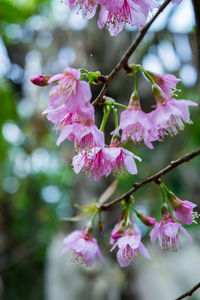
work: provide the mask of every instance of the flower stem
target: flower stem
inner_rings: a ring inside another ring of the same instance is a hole
[[[111,106],[112,111],[113,111],[115,123],[115,129],[119,128],[118,127],[118,122],[117,109],[113,107],[115,106]]]
[[[126,109],[127,109],[127,106],[126,106],[122,104],[117,102],[113,102],[112,104],[119,107]]]
[[[135,84],[134,92],[137,93],[138,93],[138,80],[137,79],[136,72],[133,72],[133,73]]]
[[[89,224],[88,227],[91,228],[93,227],[94,223],[94,221],[96,217],[99,212],[99,209],[97,209],[94,213],[90,221],[89,220]]]
[[[139,69],[140,71],[144,73],[147,78],[151,83],[153,85],[155,85],[155,81],[154,80],[148,71],[147,71],[140,66]]]
[[[104,132],[105,127],[109,116],[111,110],[111,106],[110,105],[106,105],[104,108],[104,114],[102,122],[100,127],[100,131]]]
[[[163,204],[165,204],[167,200],[167,198],[165,192],[164,184],[162,182],[160,185],[162,193],[163,199]]]

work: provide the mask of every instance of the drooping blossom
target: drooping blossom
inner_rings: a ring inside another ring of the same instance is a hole
[[[153,129],[151,129],[155,131],[155,134],[157,134],[160,136],[168,135],[172,135],[172,136],[177,134],[179,130],[183,130],[184,126],[184,123],[188,123],[191,124],[192,122],[190,118],[189,106],[197,106],[198,104],[192,101],[186,100],[177,100],[173,98],[165,99],[162,96],[161,103],[158,102],[155,110],[150,113],[150,117],[152,118],[153,124]],[[155,99],[159,101],[159,98]]]
[[[81,264],[83,264],[89,267],[93,264],[97,256],[103,265],[104,261],[101,252],[96,240],[91,233],[87,233],[87,234],[82,230],[77,230],[75,231],[74,231],[65,238],[63,243],[64,245],[63,249],[61,253],[62,254],[66,253],[72,249],[75,261]]]
[[[127,23],[134,26],[141,28],[146,22],[149,12],[154,8],[158,6],[158,3],[154,0],[140,0],[142,1],[134,0],[125,0],[118,3],[115,1],[107,1],[107,4],[103,0],[104,5],[101,6],[98,23],[99,28],[103,28],[105,24],[106,24],[111,35],[115,36],[124,28]]]
[[[82,10],[82,14],[84,18],[89,19],[93,17],[95,15],[96,11],[99,1],[97,0],[66,0],[65,3],[68,4],[70,9],[73,10],[77,8],[78,7]]]
[[[173,207],[174,211],[174,215],[176,219],[177,219],[183,223],[188,225],[192,224],[193,220],[192,214],[193,210],[197,205],[192,202],[188,201],[187,200],[183,201],[176,196],[172,193],[168,193],[168,198],[170,202]]]
[[[114,244],[110,251],[112,251],[118,246],[119,249],[117,253],[117,259],[121,267],[125,267],[129,266],[132,261],[137,255],[139,250],[142,255],[151,261],[151,257],[148,251],[145,247],[141,241],[141,234],[138,228],[134,224],[132,219],[131,218],[130,222],[126,228],[126,226],[122,226],[121,221],[117,224],[115,226],[112,232],[111,237],[111,243]]]
[[[49,95],[50,106],[53,108],[57,108],[64,104],[67,106],[68,111],[73,112],[73,113],[78,111],[77,110],[79,106],[83,106],[90,101],[91,97],[91,92],[90,87],[88,83],[84,81],[80,81],[80,71],[69,67],[65,69],[65,73],[52,76],[48,82],[50,84],[55,82],[59,83],[57,85],[51,88]]]
[[[154,128],[152,119],[150,114],[148,114],[142,111],[139,101],[139,99],[132,101],[131,102],[131,98],[128,108],[121,113],[120,118],[120,122],[119,126],[116,130],[112,132],[112,135],[120,131],[118,130],[122,130],[122,134],[121,139],[122,142],[128,142],[126,141],[131,140],[135,143],[139,143],[143,140],[145,144],[148,148],[153,149],[152,141],[159,140],[159,135],[158,137],[157,131],[152,130],[152,128]]]
[[[172,217],[169,209],[166,204],[162,209],[162,212],[161,221],[154,227],[150,233],[150,236],[152,244],[154,244],[156,239],[158,238],[161,249],[165,251],[177,251],[180,247],[180,241],[178,235],[178,230],[179,230],[186,235],[188,239],[192,242],[191,238],[185,229],[186,228],[183,228],[181,224],[177,223]]]
[[[135,155],[131,152],[121,147],[113,147],[111,146],[106,149],[108,154],[109,151],[110,157],[112,156],[111,167],[112,172],[117,173],[119,173],[118,174],[122,172],[126,174],[128,170],[128,172],[133,175],[136,174],[137,174],[137,168],[134,159],[136,159],[141,162],[141,158]]]
[[[85,151],[85,150],[79,153],[73,159],[72,165],[73,165],[75,173],[79,173],[82,171],[87,174],[91,174],[95,181],[96,180],[100,179],[103,175],[108,176],[112,172],[118,173],[123,172],[128,172],[132,174],[137,174],[137,168],[134,159],[135,158],[141,161],[139,157],[134,155],[133,153],[121,147],[109,146],[111,147],[96,147],[92,148],[90,152]]]
[[[176,90],[176,85],[181,81],[177,77],[171,74],[167,74],[161,75],[156,73],[150,72],[149,73],[155,82],[161,89],[163,93],[166,97],[166,98],[170,98],[175,90]]]

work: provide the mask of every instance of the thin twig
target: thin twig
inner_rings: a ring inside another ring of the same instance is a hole
[[[176,299],[176,300],[180,300],[186,298],[188,296],[192,296],[192,295],[196,290],[200,288],[200,281],[199,283],[195,285],[192,289],[188,291]]]
[[[109,208],[113,205],[121,201],[121,200],[129,198],[129,196],[139,189],[140,188],[147,184],[151,182],[156,182],[157,184],[160,178],[160,177],[171,171],[171,170],[184,163],[189,161],[199,155],[200,155],[200,148],[199,148],[194,151],[189,153],[182,157],[174,161],[171,161],[169,165],[155,174],[140,182],[135,183],[132,188],[121,196],[117,198],[112,201],[101,206],[102,210],[105,210]]]
[[[99,102],[103,100],[103,96],[104,96],[108,88],[108,87],[113,79],[119,72],[122,68],[126,67],[127,64],[129,59],[134,52],[136,50],[140,43],[143,39],[147,32],[150,27],[155,20],[160,14],[167,6],[171,1],[172,0],[166,0],[160,7],[159,9],[152,19],[141,29],[136,38],[127,50],[119,62],[107,77],[106,83],[105,84],[97,97],[93,102],[92,104],[95,105]]]

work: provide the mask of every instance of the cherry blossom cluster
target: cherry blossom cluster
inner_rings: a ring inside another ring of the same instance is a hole
[[[58,147],[66,139],[74,143],[76,154],[73,158],[72,163],[75,173],[82,172],[93,177],[94,180],[98,180],[103,176],[107,176],[112,173],[137,174],[135,159],[141,162],[141,158],[124,148],[124,144],[130,140],[136,144],[142,142],[149,148],[153,149],[153,142],[162,141],[165,135],[175,135],[184,128],[184,123],[191,123],[189,107],[198,105],[192,101],[175,98],[177,91],[176,87],[180,80],[171,74],[160,75],[144,69],[139,65],[130,65],[127,72],[132,76],[134,83],[134,88],[127,107],[111,98],[106,96],[100,104],[103,108],[103,119],[99,129],[95,123],[95,114],[94,105],[90,103],[92,96],[90,85],[99,83],[102,76],[99,72],[89,72],[83,69],[66,68],[62,74],[52,75],[41,75],[31,78],[32,83],[42,87],[52,85],[49,94],[49,107],[42,113],[47,115],[47,119],[55,125],[55,129],[60,133],[57,142]],[[151,259],[149,252],[141,241],[142,237],[139,229],[135,224],[131,214],[132,210],[146,226],[154,227],[149,235],[153,245],[158,237],[160,248],[166,251],[177,251],[180,246],[178,230],[185,234],[191,242],[191,238],[184,228],[175,218],[182,223],[189,225],[193,222],[193,210],[196,205],[192,202],[179,200],[163,183],[159,183],[163,194],[163,203],[161,209],[161,219],[158,223],[154,218],[140,213],[134,208],[132,198],[122,201],[123,211],[121,218],[112,231],[110,242],[112,246],[111,252],[118,248],[117,259],[121,267],[128,267],[139,251],[146,259]],[[74,254],[75,261],[90,267],[97,257],[103,264],[103,258],[96,239],[93,234],[94,220],[98,214],[99,219],[103,209],[100,204],[87,206],[87,213],[94,213],[88,225],[82,230],[77,230],[68,235],[64,241],[63,254],[72,249]],[[145,114],[140,105],[138,87],[137,72],[142,72],[150,83],[156,102],[151,112]],[[110,132],[111,138],[109,145],[105,144],[106,125],[111,112],[115,121],[115,129]],[[117,110],[118,107],[125,109],[121,112],[119,125]],[[167,203],[168,199],[173,209],[173,217]],[[102,229],[101,219],[98,227]]]
[[[191,123],[188,106],[196,106],[196,103],[188,100],[177,100],[173,96],[176,90],[176,86],[179,81],[174,75],[168,74],[162,76],[142,69],[141,66],[136,65],[131,67],[135,81],[135,88],[130,98],[128,107],[125,106],[108,97],[105,98],[104,104],[104,116],[99,130],[95,124],[94,106],[90,102],[92,96],[89,83],[83,79],[87,76],[92,83],[91,74],[83,73],[79,70],[68,67],[63,74],[52,75],[41,75],[30,79],[35,84],[41,86],[49,85],[56,83],[50,90],[49,95],[49,107],[42,113],[47,115],[47,119],[52,122],[60,133],[57,143],[58,146],[66,139],[74,143],[74,147],[78,154],[74,156],[72,163],[75,173],[83,172],[88,175],[91,175],[95,180],[99,180],[103,176],[107,176],[111,173],[125,173],[136,174],[137,170],[135,159],[141,162],[141,158],[122,147],[122,143],[125,143],[130,140],[136,143],[143,141],[148,148],[153,149],[152,141],[161,141],[165,135],[174,135],[184,128],[184,123]],[[153,91],[156,101],[156,105],[153,111],[149,113],[143,112],[140,105],[136,72],[141,70],[151,82]],[[112,133],[112,138],[109,145],[105,144],[104,130],[111,111],[113,112],[115,119],[115,129]],[[120,114],[120,123],[118,126],[117,106],[121,106],[126,109]]]
[[[151,11],[155,8],[159,7],[159,4],[157,0],[104,0],[68,0],[64,2],[69,6],[70,10],[81,9],[82,11],[83,18],[89,19],[93,17],[96,13],[99,4],[101,6],[100,10],[98,24],[98,26],[101,30],[105,24],[109,31],[112,36],[116,36],[120,31],[122,31],[126,24],[129,24],[140,28],[145,25],[148,16]],[[173,4],[177,4],[181,2],[181,0],[172,0]]]
[[[139,219],[147,226],[153,227],[150,233],[150,238],[153,245],[158,237],[160,246],[163,251],[177,251],[180,247],[180,242],[178,234],[178,230],[185,234],[192,243],[192,239],[183,226],[172,217],[169,207],[166,202],[166,195],[170,202],[174,211],[174,217],[181,222],[188,225],[192,224],[193,220],[193,210],[197,205],[188,201],[183,201],[176,197],[162,182],[161,187],[163,194],[163,203],[161,207],[161,219],[157,224],[156,219],[140,213],[133,207],[133,197],[128,200],[121,201],[124,207],[122,215],[120,220],[114,227],[111,233],[110,242],[111,246],[110,253],[117,247],[118,249],[116,256],[121,267],[126,267],[130,265],[139,252],[147,259],[151,260],[151,256],[141,240],[142,238],[140,230],[135,224],[131,215],[131,210],[133,210]],[[92,222],[83,230],[78,230],[74,231],[65,238],[62,253],[63,254],[73,249],[74,261],[89,267],[94,263],[97,256],[102,264],[104,261],[99,247],[96,240],[93,235],[93,224],[95,217],[99,212],[101,208],[97,208],[97,210],[92,218]]]
[[[183,129],[185,123],[191,124],[189,106],[198,106],[192,100],[176,99],[178,91],[176,87],[180,80],[173,75],[169,74],[161,75],[144,69],[139,65],[130,65],[125,67],[127,73],[132,76],[134,83],[134,88],[127,106],[118,102],[114,99],[106,96],[99,103],[103,109],[103,116],[100,128],[95,123],[95,108],[91,102],[92,96],[90,84],[105,83],[108,77],[103,76],[98,72],[90,72],[84,69],[66,68],[62,74],[52,75],[41,75],[31,78],[32,83],[39,86],[52,86],[49,93],[49,105],[43,114],[47,115],[47,119],[54,124],[56,131],[60,133],[57,142],[58,146],[67,139],[74,144],[75,154],[72,160],[74,172],[78,174],[82,172],[96,180],[111,174],[128,173],[133,175],[137,173],[137,168],[135,160],[141,161],[142,159],[124,147],[129,140],[136,144],[143,142],[149,149],[153,149],[153,142],[162,141],[167,134],[173,136]],[[111,252],[117,248],[116,256],[121,267],[128,267],[139,252],[146,258],[151,260],[151,256],[142,241],[142,235],[134,220],[136,216],[142,223],[153,228],[150,233],[150,239],[153,246],[157,238],[162,251],[177,251],[180,247],[180,242],[178,234],[179,229],[191,242],[192,240],[185,228],[181,224],[191,225],[198,214],[192,211],[197,205],[188,201],[182,201],[168,189],[160,179],[156,183],[160,185],[163,197],[161,208],[161,217],[158,223],[155,218],[138,212],[134,206],[134,199],[129,192],[121,203],[123,208],[121,218],[114,227],[110,235]],[[84,18],[89,19],[95,15],[99,6],[100,9],[98,24],[99,28],[107,27],[111,35],[115,36],[128,24],[140,28],[144,26],[150,13],[160,5],[158,0],[66,0],[65,4],[69,5],[70,10],[81,10]],[[97,216],[99,232],[103,230],[103,223],[101,217],[103,210],[103,200],[80,208],[84,217],[92,215],[90,220],[83,230],[75,230],[64,239],[62,255],[73,249],[74,261],[89,267],[92,266],[97,257],[103,265],[104,260],[94,234],[94,223]],[[155,102],[151,112],[146,113],[141,109],[138,87],[137,72],[141,72],[151,84]],[[110,142],[105,144],[106,125],[111,113],[114,117],[115,127],[110,130]],[[123,108],[120,116],[120,120],[118,124],[118,107]],[[178,4],[182,0],[172,0],[173,4]]]

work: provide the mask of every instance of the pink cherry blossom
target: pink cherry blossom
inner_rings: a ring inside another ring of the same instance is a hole
[[[137,174],[137,168],[135,163],[134,158],[138,160],[139,161],[141,161],[141,158],[135,155],[131,152],[121,147],[115,147],[111,146],[106,149],[107,154],[108,152],[109,154],[109,156],[112,157],[111,166],[111,168],[114,173],[118,173],[118,174],[122,172],[126,174],[128,172],[127,171],[131,174]]]
[[[176,219],[177,219],[183,223],[188,225],[192,224],[193,220],[192,215],[193,210],[197,205],[192,202],[188,201],[187,200],[183,201],[176,196],[171,192],[169,193],[168,191],[168,198],[170,202],[173,207],[174,211],[174,215]]]
[[[80,9],[82,9],[82,13],[83,17],[89,19],[93,17],[95,15],[99,0],[68,0],[64,2],[69,5],[70,9],[73,10],[77,8],[79,6]]]
[[[150,113],[150,115],[152,119],[154,125],[152,130],[154,130],[156,135],[158,132],[158,135],[162,136],[170,134],[171,135],[176,135],[178,132],[178,130],[183,130],[184,126],[184,123],[190,123],[191,125],[190,114],[188,106],[197,106],[197,103],[187,100],[178,100],[171,98],[173,99],[166,99],[164,103],[157,104],[157,106],[155,110]]]
[[[134,159],[135,158],[141,161],[141,159],[133,154],[133,153],[121,147],[110,147],[96,147],[92,148],[90,152],[85,151],[85,150],[79,153],[73,159],[72,165],[73,163],[75,173],[79,173],[82,171],[87,174],[91,174],[95,180],[100,179],[103,175],[108,176],[112,172],[116,172],[118,173],[127,171],[132,174],[137,174],[137,168]]]
[[[159,140],[159,137],[156,132],[152,130],[153,126],[153,122],[150,114],[148,114],[144,112],[139,108],[137,108],[131,107],[121,113],[120,118],[120,122],[119,126],[116,130],[111,133],[114,134],[120,130],[122,130],[122,142],[127,142],[125,141],[131,140],[135,143],[141,142],[143,139],[145,144],[148,148],[153,149],[152,141]]]
[[[81,172],[82,171],[87,175],[92,175],[95,181],[96,180],[100,179],[103,175],[108,176],[111,172],[111,168],[110,163],[111,165],[110,159],[111,159],[107,154],[105,150],[106,148],[97,147],[93,147],[90,152],[84,150],[78,153],[73,159],[72,164],[74,168],[74,172],[77,174]]]
[[[174,210],[174,214],[175,218],[182,222],[183,223],[188,225],[192,224],[193,220],[192,216],[192,212],[193,210],[197,205],[191,202],[186,200],[184,201],[182,201],[179,199],[181,202],[180,207]]]
[[[182,226],[182,225],[176,222],[172,217],[168,207],[162,215],[161,220],[153,229],[150,234],[150,236],[152,244],[154,244],[156,239],[158,238],[161,249],[165,251],[177,251],[180,247],[180,241],[178,235],[178,230],[179,230],[186,235],[191,242],[193,241],[187,232]]]
[[[90,101],[91,97],[91,92],[90,87],[88,83],[84,81],[80,81],[80,71],[69,67],[66,69],[64,74],[59,74],[51,77],[51,79],[47,82],[50,84],[54,82],[58,82],[58,84],[51,89],[49,95],[50,106],[53,108],[57,108],[62,105],[65,104],[70,112],[76,112],[79,106],[83,106]]]
[[[102,5],[99,16],[98,24],[99,28],[103,28],[106,23],[109,31],[112,36],[116,36],[124,27],[128,23],[133,26],[142,27],[145,23],[149,13],[152,9],[158,6],[158,3],[154,0],[124,0],[123,2],[117,3],[117,1],[107,1],[107,4],[103,1],[106,6]]]
[[[119,263],[121,267],[125,267],[129,266],[133,259],[137,256],[138,250],[140,251],[143,256],[150,260],[151,260],[151,257],[148,251],[145,247],[141,241],[141,235],[139,229],[134,224],[132,218],[131,220],[131,224],[129,224],[128,228],[124,228],[124,233],[123,230],[120,230],[119,238],[117,238],[116,234],[114,235],[115,230],[117,233],[117,227],[115,226],[112,232],[112,236],[111,240],[112,244],[114,240],[117,240],[114,244],[110,251],[112,251],[118,246],[119,249],[117,253],[117,258]],[[118,223],[117,226],[119,226]]]
[[[60,134],[57,143],[58,146],[66,139],[74,143],[76,150],[90,149],[97,146],[102,148],[104,145],[104,133],[98,129],[94,122],[94,109],[93,105],[89,104],[88,105],[77,107],[77,113],[70,113],[68,110],[66,105],[62,105],[56,108],[49,107],[48,109],[43,112],[43,114],[47,113],[47,119],[56,125],[56,130],[60,130]]]
[[[62,251],[61,254],[63,254],[67,252],[72,249],[73,249],[74,258],[76,262],[83,264],[84,264],[88,267],[90,267],[94,262],[96,258],[97,257],[98,257],[101,263],[104,264],[104,261],[99,247],[97,243],[97,240],[89,233],[85,234],[84,231],[80,230],[75,230],[77,231],[74,231],[70,234],[64,239],[64,246]]]
[[[175,90],[176,90],[176,85],[181,81],[177,77],[171,74],[167,74],[163,75],[157,74],[158,73],[149,72],[151,76],[155,82],[161,89],[163,93],[166,97],[166,98],[170,98]]]

